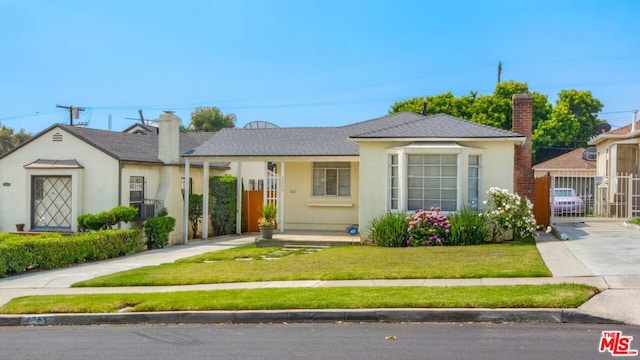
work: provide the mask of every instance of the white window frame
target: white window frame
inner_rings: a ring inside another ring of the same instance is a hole
[[[347,198],[351,197],[352,186],[351,182],[352,178],[351,173],[351,162],[345,161],[332,161],[326,162],[312,162],[312,187],[311,192],[313,197],[332,197]],[[336,170],[336,194],[327,194],[327,170]],[[324,170],[322,177],[324,188],[322,194],[316,194],[316,170]],[[344,194],[340,192],[341,178],[341,173],[346,170],[348,170],[348,194]],[[335,163],[345,164],[348,165],[343,167],[319,166],[322,164],[336,164]]]
[[[409,213],[414,210],[408,210],[408,202],[407,193],[408,187],[407,160],[409,154],[436,155],[457,155],[457,178],[456,211],[461,210],[465,201],[469,199],[468,189],[469,169],[469,156],[474,155],[479,156],[480,167],[479,168],[478,181],[479,201],[478,208],[480,209],[482,205],[482,200],[483,186],[482,182],[483,174],[482,165],[485,149],[462,145],[455,142],[417,142],[400,147],[396,147],[387,149],[388,160],[387,189],[387,204],[389,212]],[[394,209],[391,202],[391,160],[394,155],[397,155],[398,179],[399,188],[398,191],[398,206]],[[442,211],[442,213],[452,213],[449,211]]]

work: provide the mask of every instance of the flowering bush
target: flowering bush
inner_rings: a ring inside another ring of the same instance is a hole
[[[530,236],[534,234],[536,229],[536,222],[532,210],[533,205],[528,199],[519,197],[521,196],[511,193],[505,189],[501,189],[496,187],[493,187],[488,190],[489,200],[484,202],[484,214],[488,219],[492,226],[492,240],[497,240],[507,229],[512,229],[516,238],[522,238]]]
[[[428,211],[422,209],[418,210],[408,217],[409,223],[408,231],[409,237],[407,241],[407,246],[419,246],[444,245],[450,230],[450,224],[446,215],[441,215],[439,207],[433,207]]]

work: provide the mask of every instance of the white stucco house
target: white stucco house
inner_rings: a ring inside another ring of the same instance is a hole
[[[168,112],[160,116],[157,128],[137,124],[122,132],[116,132],[61,125],[54,125],[38,134],[25,144],[0,157],[0,231],[15,231],[15,224],[24,223],[27,230],[60,231],[76,231],[78,214],[104,211],[119,205],[136,205],[146,213],[163,206],[177,219],[172,239],[188,242],[188,201],[183,200],[183,192],[209,195],[208,177],[228,172],[243,179],[245,189],[250,188],[249,179],[263,184],[265,201],[277,203],[279,230],[345,231],[348,226],[357,225],[362,233],[366,233],[372,219],[389,211],[407,213],[422,208],[439,207],[445,212],[460,210],[465,206],[481,207],[489,187],[501,187],[532,198],[531,142],[532,98],[529,94],[514,95],[513,132],[491,127],[443,114],[427,116],[411,113],[398,113],[339,127],[321,127],[224,129],[216,133],[179,133],[179,118]],[[209,236],[208,203],[203,201],[202,237]],[[241,216],[237,216],[237,233],[241,231]],[[236,208],[241,215],[241,200]]]
[[[0,232],[15,231],[17,224],[25,224],[25,230],[40,231],[78,231],[77,216],[84,213],[97,213],[121,205],[131,205],[140,209],[139,215],[142,219],[153,216],[163,207],[178,220],[182,219],[183,202],[184,162],[180,155],[206,141],[212,135],[205,133],[179,133],[179,118],[167,111],[158,118],[158,127],[139,124],[130,127],[122,132],[118,132],[63,125],[54,125],[41,132],[25,143],[0,157]],[[203,174],[212,175],[221,174],[228,170],[228,163],[209,163],[207,168],[203,170],[202,164],[194,164],[189,188],[201,194]],[[180,240],[184,229],[182,221],[176,221],[176,229],[172,236],[173,240]]]
[[[524,130],[519,133],[503,130],[442,114],[427,116],[411,113],[398,113],[345,126],[335,127],[268,128],[264,129],[224,129],[212,135],[210,139],[183,155],[185,159],[185,173],[190,173],[191,163],[228,162],[237,164],[238,176],[242,177],[243,164],[268,163],[275,164],[274,191],[265,197],[278,205],[279,230],[343,230],[356,223],[365,234],[373,219],[389,211],[408,213],[421,208],[439,207],[445,212],[460,210],[465,206],[480,207],[489,187],[499,187],[518,192],[517,184],[533,184],[533,173],[531,169],[531,94],[514,95],[514,125]],[[526,195],[532,198],[532,185]],[[526,159],[521,164],[517,158]]]

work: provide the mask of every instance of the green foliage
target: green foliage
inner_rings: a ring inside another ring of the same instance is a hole
[[[116,224],[120,222],[130,222],[136,219],[138,211],[136,208],[128,206],[119,206],[107,211],[101,212],[97,214],[82,214],[78,216],[78,224],[81,230],[92,230],[94,231],[110,229]]]
[[[533,96],[533,152],[537,162],[543,161],[555,156],[560,155],[568,150],[586,146],[588,140],[595,134],[595,126],[605,121],[597,117],[603,106],[599,100],[593,97],[590,91],[571,90],[560,90],[555,106],[549,103],[547,95],[535,92],[530,92]],[[512,129],[512,98],[514,94],[528,92],[528,84],[512,81],[499,82],[491,95],[480,95],[476,92],[456,97],[450,92],[432,96],[418,97],[397,102],[392,105],[389,114],[404,111],[421,113],[423,101],[427,103],[427,114],[431,115],[439,113],[443,113],[480,123],[508,130]]]
[[[163,208],[159,216],[146,220],[144,224],[144,232],[147,239],[147,249],[156,249],[165,247],[168,243],[169,239],[169,235],[174,228],[176,222],[175,218],[168,216],[166,208]]]
[[[629,223],[637,225],[640,225],[640,217],[634,217],[636,218],[632,218],[628,220]]]
[[[209,181],[210,193],[213,199],[210,209],[213,234],[216,236],[235,233],[236,221],[236,200],[237,196],[236,185],[237,178],[227,174],[222,176],[217,176],[211,177]]]
[[[137,248],[140,236],[140,231],[136,229],[126,230],[109,230],[65,236],[55,233],[43,234],[35,236],[22,236],[16,235],[5,237],[0,244],[0,277],[11,274],[15,274],[35,269],[49,269],[58,268],[90,261],[103,260],[131,253]]]
[[[370,240],[377,246],[394,247],[402,247],[407,246],[407,240],[409,236],[408,232],[409,222],[407,218],[404,214],[390,212],[373,219],[369,236]]]
[[[476,211],[465,207],[461,211],[454,213],[449,216],[449,221],[451,225],[448,240],[448,245],[478,245],[483,244],[487,241],[489,234],[489,225],[486,218]]]
[[[199,131],[210,132],[216,132],[223,128],[231,128],[235,127],[236,116],[233,114],[224,114],[216,107],[197,107],[191,115],[191,124],[186,128],[182,128],[183,131],[190,131],[195,132]]]
[[[198,225],[201,219],[203,210],[202,202],[203,196],[202,194],[189,194],[189,203],[188,216],[192,231],[192,238],[196,238],[197,236]]]
[[[518,195],[509,192],[505,189],[501,189],[496,187],[492,187],[487,191],[489,198],[484,205],[484,216],[486,216],[491,226],[491,241],[498,241],[501,235],[510,229],[514,232],[514,239],[523,239],[531,236],[535,233],[536,227],[536,222],[532,210],[532,204],[527,198],[522,198]]]
[[[268,226],[275,225],[276,221],[277,211],[277,207],[275,203],[265,203],[262,207],[262,217],[258,219],[259,226]]]
[[[443,245],[447,244],[450,228],[450,224],[447,216],[440,213],[440,208],[436,207],[432,207],[429,211],[421,209],[414,212],[409,218],[409,225],[408,229],[409,237],[407,243],[410,246],[422,246]]]
[[[16,133],[13,129],[0,124],[0,155],[1,155],[9,151],[28,140],[32,137],[32,134],[26,132],[22,129]]]

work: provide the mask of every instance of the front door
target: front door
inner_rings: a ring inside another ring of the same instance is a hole
[[[72,193],[71,176],[32,176],[32,191],[31,218],[32,229],[37,230],[64,231],[71,231],[72,216]]]

